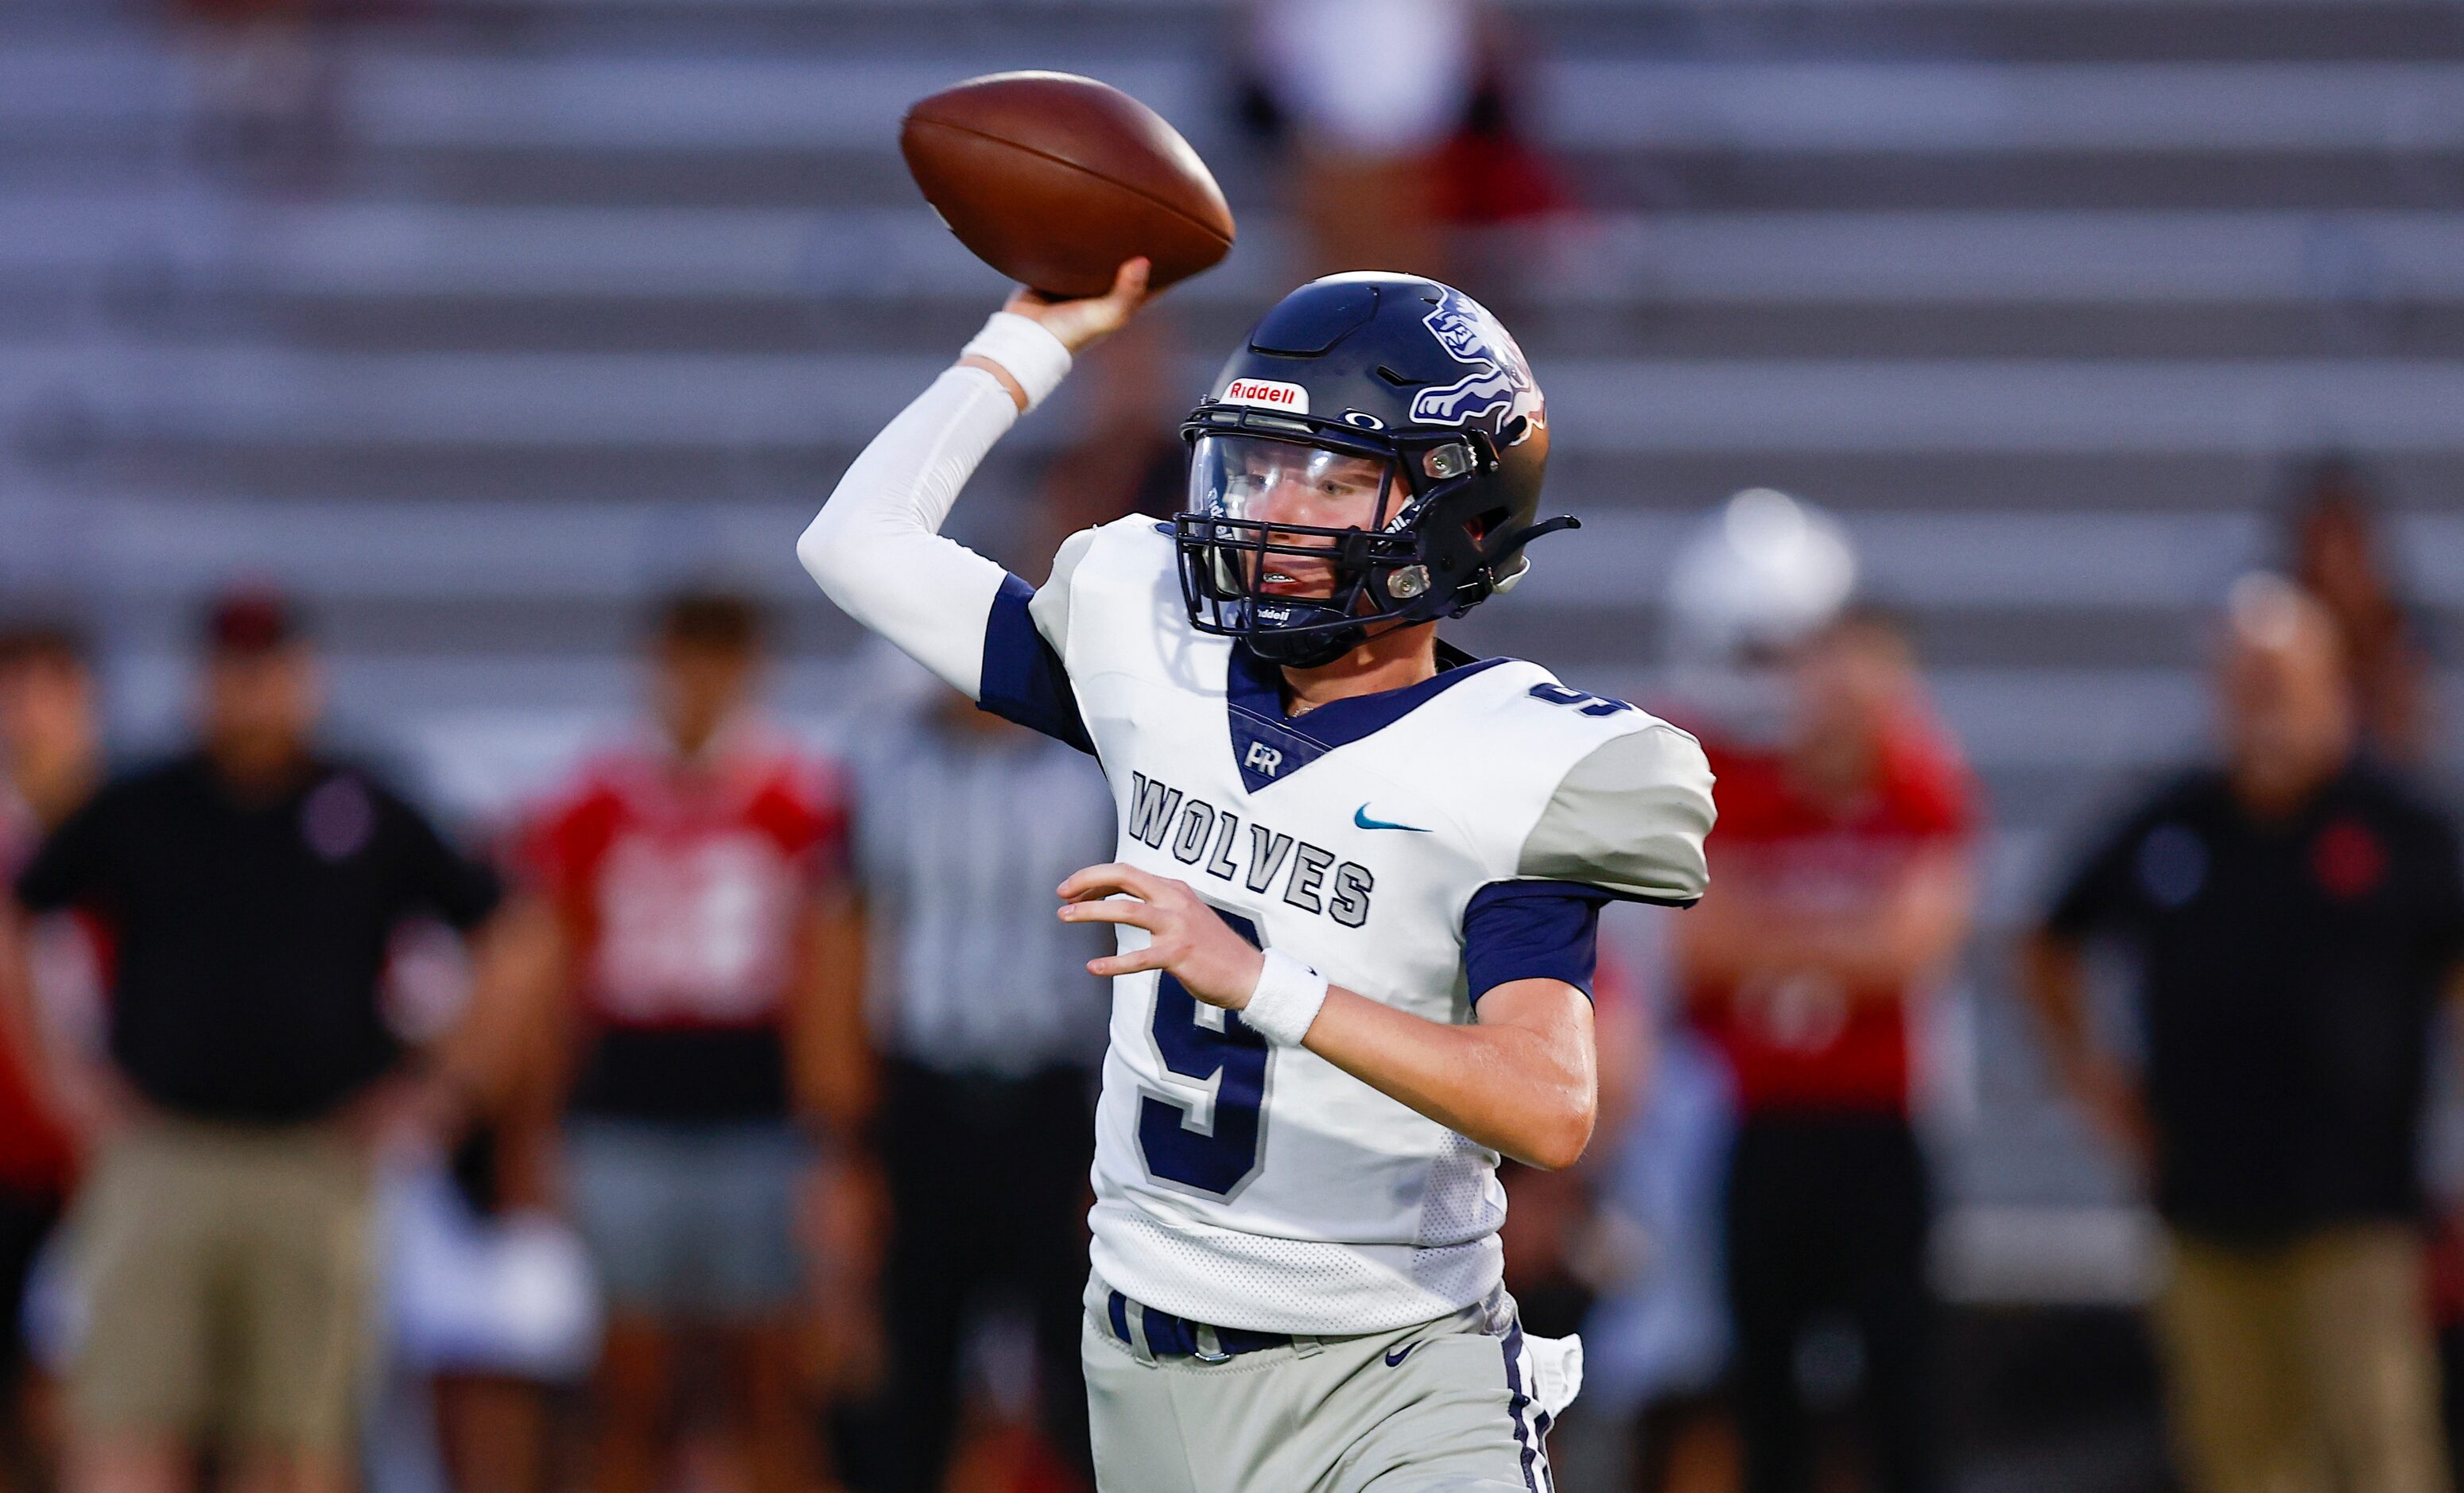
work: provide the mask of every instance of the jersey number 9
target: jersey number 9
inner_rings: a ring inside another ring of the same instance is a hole
[[[1149,1093],[1141,1098],[1138,1131],[1140,1146],[1150,1175],[1227,1199],[1253,1175],[1259,1165],[1265,1082],[1269,1056],[1267,1039],[1247,1027],[1238,1013],[1221,1010],[1221,1030],[1199,1021],[1200,1004],[1179,980],[1167,972],[1159,975],[1152,1031],[1160,1056],[1171,1073],[1203,1084],[1216,1080],[1210,1127],[1202,1131],[1190,1126],[1198,1108]],[[1263,946],[1253,923],[1232,914],[1220,915],[1254,946]]]

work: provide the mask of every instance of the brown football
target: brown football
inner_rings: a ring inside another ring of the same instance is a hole
[[[971,79],[919,100],[908,111],[901,128],[901,152],[925,196],[961,244],[1006,276],[1058,298],[1104,294],[1121,261],[1142,254],[1153,259],[1152,285],[1159,289],[1216,265],[1231,248],[1236,227],[1221,190],[1204,163],[1169,122],[1129,95],[1095,79],[1054,72],[1012,72]]]

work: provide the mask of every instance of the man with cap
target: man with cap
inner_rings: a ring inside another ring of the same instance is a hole
[[[51,1074],[90,1164],[71,1223],[87,1322],[69,1374],[67,1486],[80,1490],[170,1490],[191,1483],[197,1452],[211,1447],[235,1487],[303,1492],[346,1486],[369,1293],[367,1142],[407,1123],[439,1126],[506,1065],[522,1013],[519,929],[490,927],[469,1019],[427,1054],[409,1055],[380,1014],[379,991],[393,933],[406,918],[434,917],[471,935],[490,924],[500,895],[492,875],[451,848],[421,814],[362,768],[318,751],[319,671],[289,606],[272,594],[235,594],[209,611],[197,747],[109,783],[49,834],[15,880],[21,914],[78,910],[101,919],[113,941],[106,1060],[98,1070]]]
[[[2165,1229],[2166,1271],[2151,1306],[2182,1484],[2195,1493],[2448,1493],[2430,1313],[2422,1157],[2440,1009],[2464,992],[2464,871],[2454,818],[2416,782],[2363,752],[2335,613],[2283,576],[2245,576],[2228,595],[2211,679],[2221,750],[2176,772],[2094,833],[2022,947],[2021,974],[2057,1080],[2146,1185]],[[2136,986],[2128,1033],[2098,1016],[2089,954],[2100,944],[2122,954]]]

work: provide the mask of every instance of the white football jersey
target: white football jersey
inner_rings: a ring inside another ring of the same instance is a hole
[[[1284,718],[1273,670],[1189,623],[1169,534],[1138,516],[1072,537],[1026,611],[1058,660],[1119,807],[1118,859],[1185,882],[1261,945],[1283,949],[1359,995],[1442,1023],[1473,1021],[1463,929],[1473,897],[1498,882],[1573,882],[1629,898],[1685,904],[1702,892],[1712,779],[1693,737],[1630,706],[1568,689],[1536,665],[1509,659],[1460,664],[1422,685]],[[1146,1305],[1212,1326],[1332,1335],[1407,1327],[1481,1301],[1501,1278],[1499,1156],[1298,1047],[1273,1047],[1233,1015],[1196,1000],[1177,981],[1151,971],[1116,979],[1094,1162],[1093,1260],[1106,1283]],[[1143,931],[1122,928],[1123,948],[1141,946]]]

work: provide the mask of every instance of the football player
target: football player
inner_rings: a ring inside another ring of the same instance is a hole
[[[1712,780],[1694,738],[1623,703],[1567,687],[1532,663],[1469,657],[1438,640],[1435,627],[1521,579],[1529,541],[1573,521],[1536,517],[1550,427],[1542,395],[1514,341],[1482,306],[1448,286],[1398,274],[1336,274],[1291,293],[1253,329],[1182,428],[1190,447],[1188,508],[1169,524],[1135,516],[1070,537],[1040,590],[937,535],[960,487],[994,443],[1062,381],[1075,353],[1124,323],[1145,297],[1146,262],[1130,260],[1106,296],[1054,303],[1022,291],[855,462],[798,546],[803,561],[836,603],[987,708],[1095,754],[1120,813],[1117,858],[1062,883],[1063,919],[1118,924],[1117,952],[1089,966],[1115,983],[1099,1119],[1085,1355],[1098,1481],[1111,1491],[1546,1489],[1544,1435],[1579,1383],[1579,1345],[1524,1335],[1501,1282],[1499,1155],[1562,1168],[1583,1153],[1596,1109],[1590,980],[1599,906],[1619,897],[1684,906],[1704,891]]]

